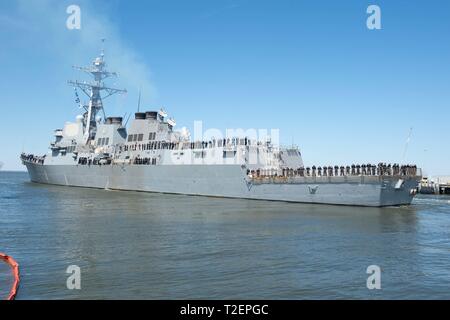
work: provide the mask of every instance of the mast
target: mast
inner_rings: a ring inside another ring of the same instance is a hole
[[[96,118],[100,111],[103,113],[103,121],[106,118],[103,106],[103,100],[117,93],[122,94],[128,92],[124,89],[118,89],[105,86],[104,80],[110,77],[117,77],[117,73],[113,72],[107,71],[104,56],[104,51],[103,44],[106,39],[102,39],[102,48],[100,56],[94,59],[91,66],[83,67],[73,66],[74,69],[91,74],[94,78],[94,82],[68,81],[69,85],[71,85],[82,90],[89,98],[89,105],[83,105],[86,112],[84,114],[84,142],[87,144],[90,140],[95,138],[96,128]],[[103,97],[101,93],[103,91],[107,93]]]

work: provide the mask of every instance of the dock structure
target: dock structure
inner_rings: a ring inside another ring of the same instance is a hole
[[[434,181],[437,186],[437,190],[438,194],[450,194],[450,176],[438,176],[440,177],[436,177]]]
[[[419,188],[419,193],[424,194],[450,194],[450,176],[437,176],[429,178],[425,177],[424,177],[420,183]]]

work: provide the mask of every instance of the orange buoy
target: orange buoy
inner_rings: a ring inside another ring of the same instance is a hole
[[[10,290],[7,300],[13,300],[16,296],[20,280],[19,271],[19,266],[18,264],[12,257],[0,252],[0,259],[4,260],[11,268],[13,273],[14,278],[14,282]]]

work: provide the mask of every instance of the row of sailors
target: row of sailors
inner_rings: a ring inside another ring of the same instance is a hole
[[[241,138],[233,137],[235,138],[214,139],[208,141],[204,141],[190,142],[188,147],[191,149],[208,148],[218,147],[235,146],[239,145],[244,146],[256,145],[257,146],[267,145],[271,142],[264,142],[260,141],[252,140],[247,137]]]
[[[133,159],[133,164],[140,165],[156,165],[156,158],[143,158],[137,157]]]
[[[80,157],[78,160],[78,164],[83,165],[89,165],[87,166],[94,165],[108,165],[112,163],[112,159],[108,158],[106,159],[90,158],[84,157]],[[142,165],[156,165],[156,158],[143,158],[137,157],[133,159],[133,164]]]
[[[45,155],[41,157],[35,156],[32,154],[28,154],[22,153],[21,155],[21,159],[28,162],[31,162],[39,164],[44,164],[45,157],[46,157]]]
[[[190,149],[202,149],[218,147],[243,145],[245,146],[252,145],[252,144],[251,140],[246,137],[244,138],[236,138],[218,139],[220,140],[213,139],[209,141],[202,141],[190,142],[186,145],[183,146],[186,147]],[[261,145],[261,142],[258,142],[257,145]]]
[[[305,168],[301,167],[296,169],[290,168],[284,168],[280,170],[272,169],[274,170],[269,169],[247,170],[247,174],[253,177],[277,176],[290,177],[298,176],[302,177],[307,176],[357,176],[361,175],[368,176],[378,176],[385,175],[389,176],[393,175],[408,176],[417,176],[417,165],[407,165],[391,164],[387,165],[383,163],[380,163],[376,166],[370,164],[345,166],[330,166],[318,167],[314,166]]]
[[[177,142],[155,141],[150,142],[141,144],[136,143],[134,144],[128,144],[119,147],[119,151],[133,151],[154,150],[165,149],[169,150],[180,149],[204,149],[218,147],[243,145],[247,146],[252,145],[251,139],[245,138],[241,139],[235,138],[230,139],[226,139],[205,141],[189,142]],[[260,146],[264,143],[260,142],[257,142],[256,145]]]
[[[153,150],[157,150],[164,149],[171,150],[178,149],[178,145],[179,143],[170,142],[158,141],[153,141],[155,142],[150,142],[146,144],[135,144],[120,146],[119,149],[120,152],[125,151],[136,151]]]

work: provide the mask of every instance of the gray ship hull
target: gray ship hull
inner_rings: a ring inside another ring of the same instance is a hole
[[[104,189],[138,191],[220,197],[325,204],[379,207],[410,204],[414,196],[412,190],[416,188],[420,177],[381,176],[345,176],[323,177],[298,177],[284,180],[282,183],[271,180],[255,180],[249,179],[240,165],[173,165],[153,166],[131,165],[105,165],[101,166],[73,165],[44,165],[31,162],[25,162],[31,181],[39,183]]]

